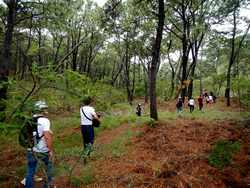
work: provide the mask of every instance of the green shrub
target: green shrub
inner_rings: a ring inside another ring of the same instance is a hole
[[[71,185],[73,185],[75,187],[81,187],[82,183],[83,183],[82,180],[77,177],[72,177],[70,181]]]
[[[208,158],[209,164],[217,168],[222,168],[230,164],[232,159],[233,154],[239,151],[240,149],[240,143],[237,141],[235,142],[223,140],[219,140],[214,146],[211,153]]]
[[[154,128],[156,125],[156,121],[152,118],[151,118],[146,122],[147,126],[148,124],[149,126]]]
[[[94,177],[94,173],[93,169],[90,165],[86,165],[88,166],[85,166],[81,172],[81,176],[80,177],[83,184],[86,185],[93,183],[95,179]]]

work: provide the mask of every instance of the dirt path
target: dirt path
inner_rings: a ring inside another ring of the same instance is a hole
[[[245,128],[236,128],[234,123],[226,122],[216,122],[212,124],[196,121],[180,119],[174,122],[167,123],[159,123],[156,128],[151,128],[147,126],[141,129],[142,133],[138,136],[131,139],[132,143],[127,154],[117,158],[110,158],[103,160],[95,161],[94,167],[96,172],[95,176],[96,182],[87,187],[198,187],[220,188],[227,187],[250,187],[250,139],[249,130]],[[235,156],[233,165],[228,167],[223,170],[219,170],[213,167],[208,164],[207,157],[213,143],[220,139],[241,140],[243,146],[239,154]],[[118,136],[121,135],[128,125],[125,125],[113,131],[105,131],[97,140],[97,144],[105,144],[111,142],[110,134]]]

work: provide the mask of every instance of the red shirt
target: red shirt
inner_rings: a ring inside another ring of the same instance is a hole
[[[199,97],[198,99],[198,103],[201,104],[203,104],[203,100],[202,97]]]

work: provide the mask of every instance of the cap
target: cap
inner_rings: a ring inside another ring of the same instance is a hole
[[[34,105],[35,110],[38,111],[42,111],[43,109],[47,109],[48,107],[47,103],[44,101],[43,101],[39,100],[41,101],[36,101]]]

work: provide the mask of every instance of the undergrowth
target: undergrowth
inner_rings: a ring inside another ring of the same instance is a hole
[[[230,164],[231,164],[232,160],[233,154],[237,153],[240,149],[240,142],[236,141],[235,142],[224,140],[220,140],[214,145],[211,153],[208,158],[209,164],[217,168],[221,168],[220,169]]]
[[[166,111],[162,112],[159,113],[160,119],[177,120],[175,119],[181,118],[185,118],[193,120],[196,119],[212,121],[213,120],[241,120],[246,118],[250,116],[250,112],[234,112],[226,111],[212,110],[208,109],[207,111],[202,112],[198,110],[196,110],[192,113],[189,112],[187,108],[185,111],[179,114],[178,114],[175,112]]]

